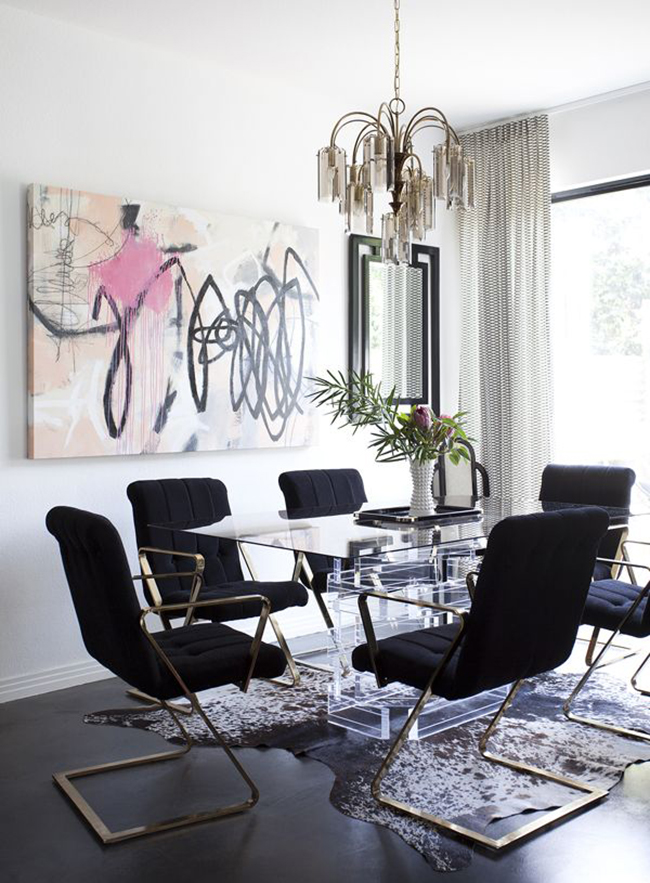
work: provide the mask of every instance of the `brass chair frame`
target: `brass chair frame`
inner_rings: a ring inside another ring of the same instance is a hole
[[[111,830],[73,784],[72,780],[102,773],[180,758],[189,752],[193,744],[191,737],[177,716],[173,706],[165,700],[155,699],[156,703],[169,713],[185,739],[186,745],[179,750],[160,753],[56,773],[52,776],[54,781],[92,828],[104,844],[111,844],[175,828],[183,827],[249,810],[259,801],[259,792],[255,784],[201,706],[196,694],[190,691],[183,679],[146,625],[146,617],[151,614],[172,613],[188,608],[188,604],[161,605],[143,608],[140,617],[140,627],[159,658],[179,684],[179,693],[185,694],[193,709],[198,714],[249,789],[249,797],[241,802],[202,812],[194,813],[115,831]],[[248,595],[229,598],[194,602],[193,607],[208,607],[236,602],[249,603],[253,601],[262,603],[262,609],[250,650],[250,663],[246,676],[239,686],[244,693],[248,690],[258,656],[266,623],[270,613],[270,601],[262,595]],[[161,574],[155,578],[166,578],[172,574]]]
[[[163,605],[163,600],[155,580],[174,577],[192,577],[193,581],[190,591],[190,600],[195,600],[198,596],[203,583],[203,575],[205,568],[205,557],[198,553],[174,552],[175,557],[193,559],[195,563],[194,571],[176,572],[172,574],[153,574],[152,570],[147,557],[147,552],[167,551],[148,547],[143,547],[138,550],[138,558],[141,574],[131,576],[135,580],[140,580],[145,583],[150,596],[154,602],[154,606],[158,611],[163,626],[167,631],[172,627],[169,616],[159,611]],[[158,700],[135,688],[129,688],[126,692],[129,697],[156,705],[160,704]],[[176,712],[188,715],[193,713],[192,705],[187,706],[174,703],[168,703]],[[192,622],[193,609],[189,607],[183,625],[188,625]]]
[[[448,649],[432,674],[421,695],[389,750],[371,785],[372,795],[378,803],[427,822],[490,849],[499,850],[536,832],[603,799],[607,794],[606,790],[553,772],[491,753],[487,749],[487,744],[504,714],[512,703],[525,679],[520,679],[512,687],[479,741],[479,751],[486,760],[505,766],[516,771],[543,778],[582,792],[584,794],[501,837],[495,838],[390,797],[382,793],[381,784],[422,711],[434,693],[435,682],[452,656],[462,637],[469,612],[452,606],[368,590],[359,597],[359,609],[369,649],[371,664],[379,688],[388,682],[382,677],[377,660],[378,645],[368,607],[368,598],[373,597],[428,608],[459,618],[459,627]]]
[[[277,639],[279,645],[285,657],[291,678],[291,682],[287,682],[276,679],[272,679],[269,681],[281,687],[288,688],[299,686],[301,679],[296,663],[290,650],[287,641],[275,616],[271,614],[269,620]],[[246,565],[250,576],[253,581],[258,582],[257,572],[247,551],[243,543],[237,542],[238,550]]]
[[[205,564],[205,557],[198,553],[178,552],[173,550],[151,547],[142,547],[137,550],[141,572],[140,577],[146,584],[156,610],[162,612],[163,600],[155,579],[177,577],[194,577],[190,591],[190,598],[184,623],[186,625],[190,624],[194,617],[195,602],[199,597],[205,582],[204,576]],[[195,569],[191,572],[176,572],[168,574],[153,574],[147,557],[148,553],[170,555],[174,557],[183,557],[195,559]],[[279,646],[285,657],[291,678],[290,682],[274,679],[269,679],[271,683],[284,688],[291,688],[300,685],[300,674],[285,637],[275,616],[270,613],[269,620],[274,632]],[[243,544],[238,542],[237,547],[253,581],[257,582],[258,578],[251,560]],[[129,695],[149,701],[149,697],[135,690],[129,690]],[[167,616],[161,612],[161,618],[165,628],[172,627]],[[185,713],[193,713],[177,705],[175,710]]]
[[[628,737],[643,741],[650,742],[650,734],[643,731],[624,728],[576,714],[570,709],[588,681],[598,669],[638,654],[640,650],[632,650],[624,656],[619,656],[610,663],[603,661],[606,654],[612,647],[621,646],[614,644],[615,638],[619,635],[644,599],[648,598],[650,591],[650,580],[645,587],[639,593],[626,615],[622,618],[616,630],[612,632],[609,638],[602,646],[600,650],[576,685],[574,689],[563,705],[563,712],[569,720]],[[630,678],[631,685],[638,692],[644,695],[650,695],[648,691],[638,687],[638,677],[650,658],[648,653]],[[626,566],[631,575],[633,568],[646,570],[650,573],[650,566],[637,563],[633,563],[626,559]],[[627,541],[627,543],[646,545],[650,544],[644,541]],[[608,562],[610,559],[598,559]]]
[[[614,559],[608,559],[597,556],[596,561],[610,565],[611,579],[617,579],[623,569],[627,568],[630,581],[636,585],[636,580],[633,569],[626,552],[626,544],[634,542],[627,539],[629,531],[627,527],[622,529],[620,541]],[[604,645],[598,641],[600,631],[600,627],[594,627],[589,639],[578,638],[582,641],[587,640],[588,645],[585,658],[586,665],[590,667],[595,658],[598,648]],[[602,664],[611,665],[635,654],[627,645],[610,644],[610,646],[623,651],[623,655]],[[609,529],[618,529],[615,525]]]
[[[338,653],[340,666],[344,677],[350,676],[351,671],[345,653],[335,637],[335,626],[321,592],[316,591],[313,586],[313,572],[304,552],[297,552],[292,576],[293,580],[297,581],[302,579],[314,596],[328,634]],[[330,665],[311,663],[300,660],[299,664],[307,668],[332,674],[333,669]]]
[[[320,592],[316,592],[313,587],[313,573],[304,552],[296,552],[295,563],[292,578],[297,581],[302,578],[314,595],[318,604],[319,610],[328,631],[333,631],[334,625],[331,616]]]

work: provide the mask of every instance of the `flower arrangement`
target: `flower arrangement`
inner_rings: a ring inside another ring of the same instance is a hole
[[[447,454],[453,464],[469,457],[467,449],[460,441],[468,439],[463,428],[464,411],[451,416],[437,415],[426,405],[411,406],[406,412],[400,405],[394,388],[386,395],[382,394],[381,383],[375,384],[372,374],[352,372],[348,375],[327,371],[327,376],[311,378],[316,388],[309,395],[316,405],[329,408],[332,423],[338,422],[343,426],[351,426],[353,433],[364,427],[372,427],[372,440],[369,447],[374,448],[377,462],[390,462],[407,460],[413,463],[434,462],[440,455]]]

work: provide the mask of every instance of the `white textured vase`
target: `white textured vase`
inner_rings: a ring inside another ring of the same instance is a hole
[[[435,511],[435,503],[432,492],[432,485],[436,462],[435,460],[428,460],[422,461],[410,460],[410,468],[412,483],[412,494],[410,504],[410,514],[415,515],[423,514]]]

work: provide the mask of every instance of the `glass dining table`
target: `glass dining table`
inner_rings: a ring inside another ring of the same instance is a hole
[[[387,594],[469,607],[471,603],[465,580],[467,572],[477,568],[492,527],[508,516],[576,507],[570,503],[497,498],[449,497],[436,499],[436,511],[412,521],[407,510],[395,513],[401,501],[372,501],[357,512],[333,507],[231,515],[214,522],[174,522],[156,526],[236,541],[247,562],[246,546],[258,546],[289,551],[297,555],[319,555],[329,559],[326,600],[335,627],[330,630],[328,659],[332,672],[329,693],[329,722],[376,738],[387,739],[393,726],[405,717],[417,697],[417,692],[399,685],[379,690],[372,676],[355,672],[350,663],[351,650],[365,640],[358,607],[359,593],[376,588]],[[418,730],[412,731],[411,738],[421,738],[451,726],[493,712],[503,700],[503,689],[456,703],[430,703],[429,715],[421,717]],[[378,600],[370,606],[377,637],[444,623],[446,615],[402,603]],[[605,507],[610,517],[610,530],[626,526],[633,517],[650,514],[648,503],[641,499],[628,508]]]

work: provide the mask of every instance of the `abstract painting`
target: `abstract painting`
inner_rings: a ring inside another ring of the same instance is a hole
[[[307,397],[309,377],[316,373],[318,232],[313,229],[42,185],[29,187],[28,221],[29,371],[29,455],[35,458],[66,457],[308,445],[314,441],[315,416]]]

